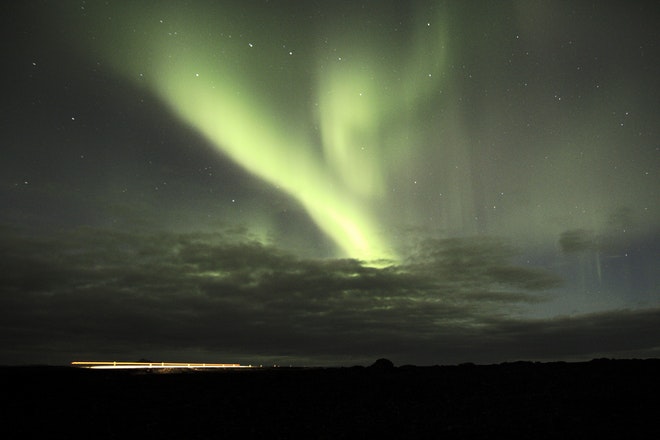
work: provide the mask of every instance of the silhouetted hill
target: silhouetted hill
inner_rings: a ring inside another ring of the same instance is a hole
[[[660,434],[657,417],[660,412],[660,360],[597,360],[583,363],[541,363],[521,362],[484,366],[470,364],[438,367],[291,369],[287,368],[190,372],[186,374],[163,374],[140,371],[88,370],[65,367],[0,367],[5,405],[3,431],[29,437],[39,435],[77,437],[90,434],[96,439],[125,437],[198,439],[237,436],[244,438],[415,438],[459,438],[490,437],[501,434],[540,438],[574,438],[600,435],[630,437],[644,432]]]

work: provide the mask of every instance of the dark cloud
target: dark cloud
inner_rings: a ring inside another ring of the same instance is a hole
[[[584,252],[582,251],[593,250],[597,248],[597,243],[595,234],[591,231],[583,229],[575,229],[571,230],[567,230],[560,235],[559,241],[562,251],[569,253]]]
[[[154,357],[191,355],[216,358],[221,354],[239,359],[259,360],[284,357],[299,362],[359,362],[384,353],[406,362],[431,363],[471,360],[483,361],[527,357],[551,357],[581,353],[576,347],[595,339],[592,350],[622,349],[621,340],[609,326],[614,319],[627,337],[646,332],[637,345],[643,349],[658,338],[647,330],[656,312],[639,312],[542,321],[526,321],[507,317],[517,305],[545,299],[537,291],[557,286],[559,280],[549,273],[509,264],[514,250],[498,239],[480,238],[425,241],[405,264],[376,268],[352,259],[319,260],[302,259],[250,240],[239,231],[203,235],[84,229],[40,237],[20,235],[17,231],[5,231],[1,238],[4,252],[0,260],[3,363],[17,363],[44,358],[62,363],[81,356],[122,358],[133,354]]]
[[[657,324],[660,320],[660,308],[627,310],[612,310],[604,312],[574,316],[566,316],[543,320],[503,320],[494,324],[487,339],[496,346],[511,347],[514,341],[519,352],[530,358],[553,359],[565,357],[583,358],[588,357],[610,356],[614,353],[637,352],[637,356],[657,355],[657,348],[660,337],[660,329]]]
[[[413,272],[419,272],[433,275],[436,279],[446,283],[453,284],[455,288],[466,290],[470,293],[481,290],[485,286],[501,286],[509,289],[540,290],[558,287],[561,283],[559,278],[545,271],[510,265],[509,260],[516,254],[515,249],[503,240],[489,237],[470,237],[439,240],[427,240],[420,245],[417,252],[410,257],[410,264],[405,267]]]

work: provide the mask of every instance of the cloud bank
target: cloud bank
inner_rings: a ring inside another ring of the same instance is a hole
[[[187,233],[103,230],[85,228],[37,237],[6,229],[1,231],[3,254],[0,258],[0,334],[2,339],[1,364],[66,363],[77,358],[185,360],[338,365],[365,363],[384,355],[400,363],[437,364],[534,359],[586,358],[621,353],[653,353],[660,339],[660,309],[623,311],[541,320],[524,319],[516,311],[521,305],[546,301],[562,280],[546,271],[511,264],[516,250],[497,238],[482,237],[421,241],[404,262],[376,268],[354,259],[304,259],[250,239],[244,231],[237,230],[218,233]]]

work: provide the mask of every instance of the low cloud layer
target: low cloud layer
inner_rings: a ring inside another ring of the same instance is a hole
[[[489,237],[423,241],[404,263],[376,268],[351,259],[320,260],[300,259],[279,249],[261,244],[236,231],[216,234],[184,234],[82,229],[37,238],[14,230],[1,230],[0,285],[0,363],[64,363],[79,358],[180,360],[340,364],[363,363],[384,355],[400,363],[435,364],[466,362],[497,362],[505,360],[583,358],[621,353],[652,353],[660,344],[660,310],[621,311],[546,320],[522,320],[517,307],[548,300],[562,281],[549,272],[511,264],[515,251],[503,242]]]

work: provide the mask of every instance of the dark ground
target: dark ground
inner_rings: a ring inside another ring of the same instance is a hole
[[[532,363],[522,362],[488,366],[471,365],[436,367],[293,369],[288,368],[210,371],[188,371],[168,374],[138,370],[89,370],[66,367],[0,367],[0,373],[4,404],[2,432],[32,438],[36,436],[103,439],[120,438],[190,439],[239,437],[244,438],[486,438],[500,437],[553,438],[635,437],[660,438],[660,360],[597,360],[583,363]]]

